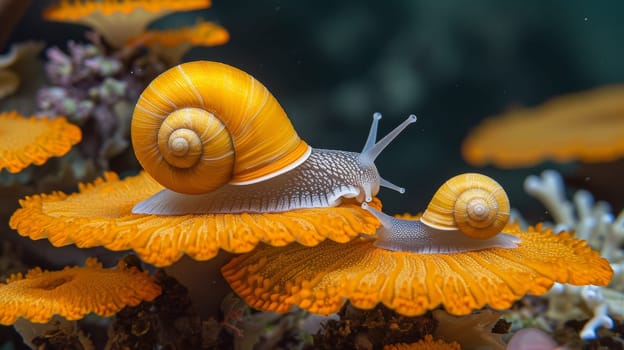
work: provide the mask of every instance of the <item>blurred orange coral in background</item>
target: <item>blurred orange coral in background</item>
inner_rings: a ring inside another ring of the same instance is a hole
[[[227,30],[216,23],[200,20],[193,26],[179,28],[166,30],[149,30],[128,41],[128,45],[141,45],[149,47],[151,51],[171,65],[179,63],[183,55],[193,46],[215,46],[227,43],[229,39],[229,34]]]
[[[472,130],[464,141],[462,147],[463,158],[472,165],[481,166],[491,163],[495,166],[503,168],[528,167],[547,160],[562,162],[578,160],[585,162],[603,162],[612,161],[624,156],[624,85],[614,85],[597,88],[589,91],[566,95],[554,98],[537,107],[516,109],[502,115],[489,118]]]
[[[78,127],[68,122],[64,117],[48,118],[39,118],[35,116],[25,117],[15,111],[0,113],[0,170],[5,168],[12,173],[18,172],[31,164],[42,165],[51,157],[64,155],[70,150],[72,146],[81,140],[81,132]]]
[[[211,0],[134,0],[130,1],[118,0],[106,0],[100,1],[88,0],[84,1],[74,0],[63,0],[59,3],[49,7],[43,12],[43,17],[48,20],[75,23],[86,25],[92,28],[102,35],[113,47],[120,48],[130,39],[135,37],[142,33],[150,22],[176,11],[187,11],[207,8],[211,6]]]

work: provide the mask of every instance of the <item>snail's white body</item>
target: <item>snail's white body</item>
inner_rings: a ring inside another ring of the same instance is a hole
[[[183,194],[166,189],[145,201],[138,203],[134,209],[135,213],[178,215],[208,213],[279,212],[305,208],[333,207],[341,203],[342,198],[354,198],[362,202],[378,193],[380,186],[379,175],[374,165],[364,164],[359,160],[359,153],[320,149],[312,149],[310,156],[300,165],[284,173],[266,180],[250,184],[242,185],[227,184],[212,192],[204,194]]]
[[[376,233],[375,246],[388,250],[408,252],[423,254],[449,254],[493,248],[516,248],[521,239],[509,234],[501,233],[486,239],[476,239],[468,236],[460,230],[442,230],[431,227],[420,220],[407,220],[395,218],[369,207],[367,209],[372,212],[382,223]]]

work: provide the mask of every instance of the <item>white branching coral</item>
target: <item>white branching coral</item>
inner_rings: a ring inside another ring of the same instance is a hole
[[[606,202],[595,202],[591,194],[583,189],[575,192],[572,203],[566,199],[564,186],[561,176],[556,171],[546,170],[540,176],[529,176],[524,183],[525,191],[542,202],[554,219],[555,230],[574,230],[576,238],[584,239],[595,249],[599,250],[601,255],[609,261],[614,272],[614,276],[609,287],[585,286],[575,286],[556,284],[547,295],[550,299],[549,315],[555,315],[571,311],[556,301],[571,297],[584,303],[585,308],[591,310],[593,315],[580,332],[580,336],[584,339],[595,339],[597,329],[601,327],[612,328],[613,322],[609,315],[624,316],[624,308],[619,306],[624,298],[624,282],[622,278],[624,269],[624,253],[618,248],[624,240],[624,210],[617,218],[613,215],[609,206]],[[567,298],[560,298],[564,294]]]

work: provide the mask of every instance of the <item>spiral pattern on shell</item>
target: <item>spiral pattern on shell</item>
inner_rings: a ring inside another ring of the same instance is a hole
[[[131,127],[131,138],[136,156],[143,168],[157,181],[171,190],[182,193],[195,194],[210,192],[227,183],[241,184],[252,183],[276,176],[303,162],[309,154],[310,147],[299,137],[281,106],[267,89],[250,75],[238,69],[221,63],[205,61],[196,61],[182,64],[167,70],[152,81],[140,96],[134,111]]]
[[[468,173],[453,177],[443,184],[434,195],[426,210],[421,217],[421,221],[431,227],[443,230],[458,230],[473,238],[480,239],[490,238],[499,233],[508,222],[510,211],[509,200],[502,186],[492,179],[482,174]]]

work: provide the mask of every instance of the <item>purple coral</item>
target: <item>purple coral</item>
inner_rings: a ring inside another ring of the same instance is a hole
[[[110,51],[97,40],[92,39],[90,43],[67,42],[67,53],[57,47],[51,47],[46,51],[47,61],[45,65],[45,72],[51,86],[41,88],[37,95],[37,106],[41,115],[64,115],[72,122],[81,126],[85,141],[78,147],[85,158],[93,159],[100,168],[108,169],[108,159],[124,151],[127,146],[127,124],[130,120],[131,108],[141,91],[154,76],[165,68],[157,62],[151,62],[138,52],[134,52]]]

